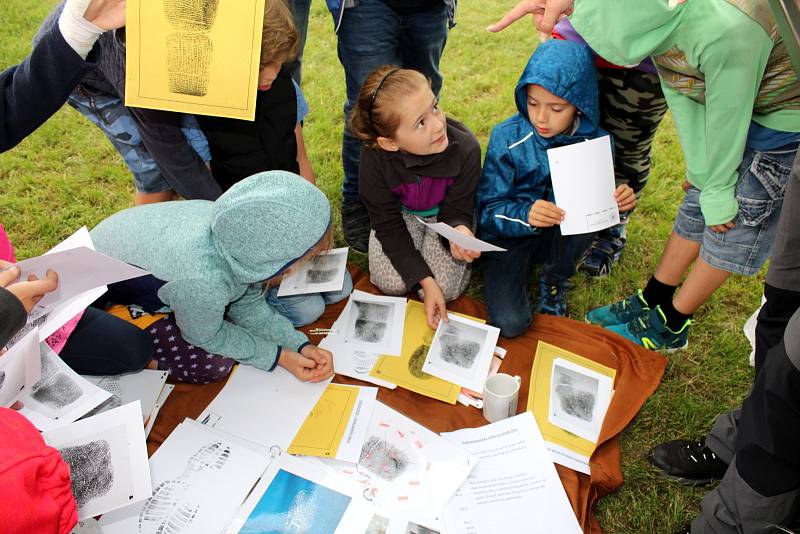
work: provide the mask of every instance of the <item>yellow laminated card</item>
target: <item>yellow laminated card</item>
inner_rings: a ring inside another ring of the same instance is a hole
[[[379,357],[369,376],[391,382],[411,391],[451,404],[455,404],[461,389],[459,385],[440,379],[422,371],[422,367],[424,363],[435,332],[428,325],[423,304],[416,301],[409,300],[406,309],[405,327],[403,337],[401,357],[385,356]],[[485,321],[469,317],[481,322]]]
[[[360,388],[334,384],[329,384],[291,443],[287,450],[291,454],[334,458],[338,450],[354,409]]]
[[[540,341],[537,348],[532,368],[527,409],[533,413],[545,441],[556,445],[583,457],[588,461],[597,446],[595,442],[586,439],[553,424],[550,420],[551,401],[554,363],[558,361],[566,361],[575,366],[579,366],[604,377],[609,377],[612,385],[615,376],[616,370],[550,344]]]
[[[216,0],[128,0],[126,7],[126,106],[254,120],[264,11],[264,0],[238,0],[231,2]]]

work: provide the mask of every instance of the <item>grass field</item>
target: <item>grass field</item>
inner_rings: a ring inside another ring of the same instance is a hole
[[[740,330],[744,320],[759,302],[764,273],[753,278],[733,277],[697,315],[689,350],[672,355],[662,384],[621,438],[625,482],[619,491],[602,499],[597,511],[606,533],[670,533],[696,515],[704,489],[688,489],[661,478],[646,463],[645,454],[651,447],[667,439],[704,434],[717,413],[740,402],[753,376],[746,359],[750,348]],[[82,225],[92,226],[109,215],[132,204],[133,188],[131,177],[103,133],[67,106],[15,149],[0,156],[0,221],[6,226],[21,259],[41,253]],[[514,112],[512,93],[517,77],[537,42],[530,21],[522,21],[499,35],[490,35],[483,29],[504,13],[514,0],[486,0],[460,3],[457,26],[451,31],[441,66],[445,79],[442,95],[442,109],[466,123],[485,147],[491,127]],[[589,281],[579,276],[570,298],[571,316],[580,318],[589,308],[624,297],[644,283],[656,264],[682,194],[680,186],[684,170],[680,148],[670,117],[666,117],[654,146],[654,167],[643,200],[629,227],[630,242],[618,267],[606,279]],[[340,154],[344,76],[336,55],[336,42],[330,17],[322,0],[314,1],[305,56],[303,87],[312,109],[305,126],[306,141],[320,185],[337,206],[340,202],[341,167]],[[0,67],[12,66],[28,53],[33,33],[55,2],[51,0],[5,0],[0,11]],[[469,290],[474,297],[482,294],[478,275]]]

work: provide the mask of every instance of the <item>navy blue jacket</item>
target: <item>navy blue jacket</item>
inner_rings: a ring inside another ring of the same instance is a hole
[[[520,78],[515,90],[515,97],[518,113],[493,128],[486,154],[481,180],[477,194],[480,234],[485,239],[532,236],[540,230],[528,224],[528,214],[535,200],[544,199],[554,201],[546,149],[570,144],[607,135],[599,126],[599,112],[597,78],[592,53],[586,45],[567,41],[551,40],[540,45],[530,59]],[[548,138],[541,137],[530,122],[527,110],[527,88],[528,84],[535,84],[576,106],[579,112],[570,133]]]

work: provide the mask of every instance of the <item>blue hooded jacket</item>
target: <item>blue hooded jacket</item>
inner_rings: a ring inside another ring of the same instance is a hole
[[[599,126],[599,111],[597,77],[591,50],[584,44],[559,40],[550,40],[540,45],[531,57],[519,80],[515,90],[515,100],[519,112],[496,126],[492,131],[486,154],[481,180],[477,193],[480,232],[483,239],[522,237],[534,235],[541,230],[528,224],[528,214],[533,203],[538,199],[553,200],[550,172],[546,151],[550,148],[567,145],[607,135]],[[531,84],[537,84],[553,94],[573,104],[580,111],[570,131],[550,138],[541,137],[530,121],[527,109],[527,86]]]

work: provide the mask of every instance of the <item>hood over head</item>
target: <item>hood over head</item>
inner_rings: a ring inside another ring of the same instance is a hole
[[[226,259],[236,279],[240,282],[249,284],[263,281],[274,276],[303,256],[323,238],[331,224],[331,208],[328,200],[322,191],[298,175],[284,171],[268,171],[251,176],[237,183],[214,202],[211,225],[212,238],[218,253]]]
[[[538,46],[529,60],[520,78],[515,90],[515,99],[518,111],[529,122],[527,102],[527,86],[531,84],[539,85],[551,93],[575,106],[581,114],[579,128],[571,134],[561,134],[551,139],[555,142],[564,135],[571,135],[584,137],[594,135],[599,129],[599,112],[597,75],[591,50],[584,44],[568,41],[552,39]]]

